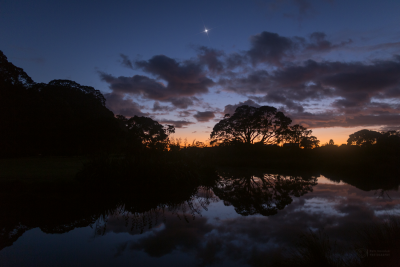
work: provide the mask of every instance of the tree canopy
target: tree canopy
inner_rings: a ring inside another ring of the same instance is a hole
[[[382,137],[382,134],[378,132],[365,129],[358,131],[350,135],[347,141],[348,146],[349,145],[368,146],[375,144],[376,144],[379,138]]]
[[[0,122],[0,154],[9,156],[14,155],[61,154],[78,154],[109,150],[120,136],[121,132],[118,122],[111,111],[106,108],[105,99],[101,92],[89,86],[84,86],[69,80],[54,80],[48,83],[36,83],[21,69],[8,62],[7,58],[0,50]]]
[[[233,115],[226,114],[222,120],[215,125],[210,136],[211,144],[220,143],[238,143],[253,144],[257,142],[264,144],[268,144],[277,143],[279,136],[288,126],[292,121],[281,112],[277,111],[276,108],[268,106],[255,107],[244,105],[236,109]]]
[[[124,125],[128,133],[128,142],[137,147],[142,147],[159,150],[165,150],[169,143],[168,134],[175,133],[175,129],[173,125],[168,125],[164,126],[160,124],[152,119],[148,117],[143,117],[135,116],[128,119],[121,115],[117,115],[118,120]]]

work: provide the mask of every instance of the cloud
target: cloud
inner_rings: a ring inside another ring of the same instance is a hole
[[[291,39],[285,37],[279,36],[277,33],[265,32],[255,35],[250,38],[251,45],[252,47],[247,53],[253,65],[263,62],[267,62],[271,63],[275,65],[279,65],[283,57],[287,57],[295,51],[296,45]]]
[[[163,111],[167,112],[168,111],[172,111],[176,109],[173,107],[159,105],[161,104],[157,101],[155,101],[153,105],[153,109],[151,110],[156,111]]]
[[[206,65],[210,72],[218,74],[222,72],[224,69],[224,63],[220,58],[225,54],[223,51],[210,48],[209,48],[205,46],[201,46],[196,48],[198,55],[197,54],[200,64]]]
[[[187,117],[191,116],[192,112],[191,114],[191,111],[186,110],[184,111],[179,111],[178,113],[179,115],[177,116],[182,117]]]
[[[214,85],[213,81],[207,77],[202,68],[202,64],[191,61],[178,62],[173,59],[163,55],[157,55],[147,61],[136,61],[135,65],[143,70],[156,76],[161,79],[165,80],[168,84],[166,88],[173,96],[192,96],[196,94],[208,93],[208,87]]]
[[[244,105],[246,105],[256,107],[260,107],[260,105],[253,101],[254,100],[249,99],[243,102],[239,102],[238,104],[232,105],[230,104],[225,106],[224,112],[222,113],[227,114],[233,115],[237,107]]]
[[[171,120],[161,119],[158,121],[162,124],[171,124],[175,126],[175,128],[188,128],[186,127],[187,125],[196,124],[193,122],[186,121],[180,120]]]
[[[372,125],[380,121],[393,124],[393,118],[400,114],[400,55],[390,59],[361,62],[323,61],[321,55],[340,49],[351,51],[351,39],[332,42],[324,32],[315,32],[305,37],[292,36],[288,37],[270,32],[264,31],[250,37],[250,46],[248,50],[230,53],[204,46],[193,46],[197,54],[189,60],[178,60],[162,55],[156,55],[147,60],[130,61],[126,55],[121,54],[122,64],[128,68],[139,69],[148,74],[116,77],[99,71],[100,78],[108,84],[113,93],[107,95],[108,106],[116,113],[125,112],[127,116],[134,114],[145,114],[137,103],[144,100],[154,100],[152,111],[166,114],[177,109],[185,110],[192,106],[202,107],[206,112],[178,111],[179,117],[193,116],[199,122],[212,120],[219,111],[207,104],[201,96],[210,93],[209,88],[216,86],[217,92],[235,93],[249,99],[238,104],[258,105],[263,104],[276,106],[295,121],[318,127],[365,125]],[[309,1],[282,1],[286,4],[290,3],[298,7],[299,14],[307,14],[312,8]],[[372,49],[399,48],[398,43],[387,43],[363,48],[368,52]],[[227,105],[224,112],[232,114],[238,105]],[[187,122],[177,120],[179,127],[187,126]]]
[[[189,106],[193,105],[197,99],[195,95],[207,93],[209,87],[214,85],[214,82],[206,76],[202,69],[201,64],[190,61],[180,62],[162,55],[152,57],[149,61],[136,61],[135,66],[157,77],[156,79],[141,75],[135,75],[131,77],[120,76],[118,77],[103,72],[99,72],[101,80],[109,84],[109,88],[115,93],[122,95],[127,94],[136,97],[170,103],[177,108],[185,109]],[[133,64],[125,55],[121,54],[123,60],[123,64],[129,67]],[[166,85],[161,81],[156,80],[161,79],[167,83]]]
[[[125,67],[132,69],[133,69],[133,65],[131,61],[129,59],[127,55],[121,54],[120,55],[122,59],[122,60],[121,64]]]
[[[215,116],[214,112],[212,111],[199,112],[198,110],[197,114],[193,115],[194,119],[195,117],[198,122],[206,122],[214,118]]]
[[[238,93],[243,95],[254,94],[249,98],[261,103],[281,103],[289,110],[301,113],[305,110],[302,104],[306,101],[318,101],[331,99],[331,103],[323,108],[336,110],[337,115],[379,115],[383,113],[399,114],[399,103],[390,105],[384,102],[389,99],[398,100],[400,93],[400,60],[395,56],[392,60],[375,61],[370,63],[354,62],[317,62],[309,59],[301,64],[282,67],[270,72],[262,71],[255,71],[240,77],[228,79],[222,79],[219,83],[225,91]],[[346,121],[342,117],[341,124],[346,125],[354,124]],[[361,122],[361,116],[355,119],[359,125]],[[387,118],[382,117],[382,121],[392,121]],[[380,98],[381,102],[373,101]],[[339,122],[335,119],[332,124]],[[376,121],[380,119],[374,117]]]
[[[353,42],[350,38],[348,41],[344,41],[338,44],[333,44],[325,38],[328,36],[325,33],[321,32],[315,32],[310,35],[309,40],[310,40],[308,44],[306,44],[305,49],[314,52],[328,52],[334,49],[342,47],[352,43]]]
[[[281,36],[276,33],[268,32],[265,31],[250,38],[251,48],[246,53],[254,67],[255,65],[261,63],[268,63],[277,66],[283,66],[286,61],[290,60],[294,60],[298,58],[310,57],[316,53],[324,53],[347,46],[347,45],[352,43],[351,39],[335,44],[327,40],[327,35],[322,32],[315,32],[309,35],[308,39],[296,36],[292,37],[287,37]]]
[[[110,93],[106,94],[103,95],[106,99],[106,106],[111,110],[117,115],[122,115],[130,117],[137,116],[146,116],[149,114],[147,113],[143,113],[139,104],[128,98],[124,98],[124,96],[116,93]]]

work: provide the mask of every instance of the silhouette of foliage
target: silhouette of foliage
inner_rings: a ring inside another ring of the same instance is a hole
[[[54,80],[48,83],[36,83],[21,69],[9,62],[0,50],[0,121],[0,154],[6,156],[48,154],[53,155],[73,155],[106,151],[110,151],[121,136],[122,130],[112,112],[105,107],[105,98],[100,92],[89,86],[84,86],[70,80]]]
[[[147,117],[141,117],[135,116],[128,119],[121,115],[117,115],[117,119],[123,124],[127,131],[128,139],[128,143],[132,142],[135,147],[144,147],[155,150],[166,150],[170,141],[168,137],[171,133],[175,133],[175,129],[173,125],[164,126],[160,124],[152,119]]]
[[[298,197],[312,191],[312,186],[316,185],[316,178],[312,177],[305,179],[299,176],[268,175],[261,173],[255,175],[250,172],[237,172],[233,173],[225,172],[221,172],[220,175],[222,178],[215,188],[213,188],[214,192],[220,199],[224,200],[225,205],[233,205],[237,213],[244,216],[258,214],[268,216],[276,214],[278,211],[283,209],[293,201],[292,196]]]
[[[302,137],[300,144],[300,148],[301,147],[305,149],[312,149],[318,147],[320,142],[315,136],[309,136],[305,137]]]
[[[246,105],[244,105],[237,108],[232,116],[230,114],[226,114],[224,118],[214,126],[213,130],[210,136],[211,144],[220,143],[239,143],[252,144],[256,142],[264,144],[277,143],[277,139],[283,130],[291,123],[291,119],[285,116],[282,112],[278,112],[276,108],[268,106],[262,106],[257,108]]]
[[[283,130],[279,137],[279,142],[294,143],[300,143],[302,139],[310,136],[312,132],[312,131],[300,125],[296,124],[297,125],[289,126]]]
[[[387,131],[385,132],[381,132],[382,135],[381,136],[377,141],[377,145],[381,147],[392,148],[399,148],[400,146],[400,131]]]
[[[349,145],[368,146],[372,145],[377,143],[377,141],[382,135],[381,133],[374,131],[364,129],[359,131],[358,131],[350,135],[347,141],[348,146]]]
[[[23,69],[15,66],[10,62],[8,62],[7,58],[1,50],[0,51],[0,88],[4,90],[8,89],[11,87],[20,87],[27,88],[33,85],[34,83],[32,79],[23,71]]]

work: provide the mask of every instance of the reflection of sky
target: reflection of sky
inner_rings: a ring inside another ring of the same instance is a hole
[[[201,199],[194,199],[192,204],[201,213],[193,215],[188,207],[183,205],[179,208],[158,213],[157,221],[149,214],[137,217],[141,220],[153,220],[151,228],[146,227],[142,234],[136,229],[131,229],[132,213],[125,216],[117,213],[108,217],[106,224],[99,222],[98,227],[106,226],[103,236],[96,235],[96,230],[89,227],[77,229],[61,235],[45,235],[37,229],[29,230],[11,246],[0,251],[0,261],[9,266],[30,265],[33,261],[41,266],[64,266],[86,266],[91,265],[104,266],[111,265],[116,266],[137,263],[144,266],[182,266],[197,265],[240,266],[265,264],[273,252],[290,246],[303,231],[324,229],[328,235],[333,236],[340,242],[352,240],[357,229],[364,223],[379,221],[391,215],[400,215],[400,193],[396,191],[389,191],[382,195],[373,191],[366,192],[347,184],[330,182],[326,177],[320,177],[317,184],[312,191],[298,198],[294,197],[293,202],[275,215],[267,217],[259,216],[242,216],[236,213],[232,206],[225,206],[223,202],[208,192],[200,192]],[[199,205],[208,199],[210,200],[208,206]],[[22,252],[25,257],[20,257]]]

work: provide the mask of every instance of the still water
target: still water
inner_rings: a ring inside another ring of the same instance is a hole
[[[264,266],[273,254],[289,248],[295,243],[301,233],[322,230],[340,243],[350,242],[362,224],[377,222],[394,215],[400,215],[400,195],[397,184],[380,185],[346,179],[321,175],[300,175],[267,173],[260,171],[232,171],[220,171],[220,179],[214,186],[204,186],[167,193],[161,197],[153,196],[154,201],[150,203],[141,197],[124,198],[112,202],[107,194],[83,200],[76,196],[68,201],[54,197],[50,204],[47,199],[37,200],[35,196],[22,207],[16,204],[2,205],[2,216],[8,216],[0,220],[1,237],[0,266],[224,266]]]

